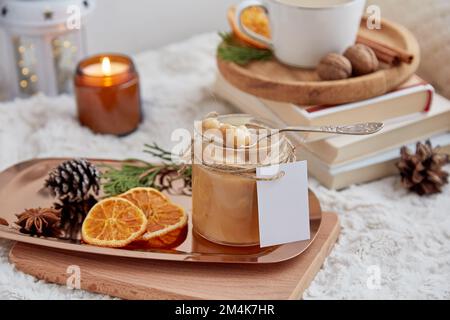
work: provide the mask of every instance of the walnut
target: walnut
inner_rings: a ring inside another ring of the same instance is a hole
[[[356,75],[365,75],[377,71],[379,67],[379,62],[377,57],[374,51],[369,47],[365,45],[361,44],[357,44],[353,46],[348,48],[344,54],[345,57],[351,62],[353,69],[353,73]]]
[[[319,76],[322,80],[335,80],[346,79],[350,77],[352,73],[352,66],[349,60],[345,57],[339,54],[335,53],[330,53],[322,59],[317,69]]]

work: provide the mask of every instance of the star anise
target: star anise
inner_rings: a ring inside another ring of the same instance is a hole
[[[39,236],[47,236],[45,237],[57,236],[59,230],[58,228],[60,220],[60,211],[53,208],[36,208],[32,209],[26,209],[23,213],[16,215],[18,219],[16,224],[21,227],[20,232],[27,234]]]

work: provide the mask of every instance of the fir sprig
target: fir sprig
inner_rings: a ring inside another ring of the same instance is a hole
[[[253,61],[263,60],[267,60],[272,58],[273,54],[271,50],[254,48],[244,44],[235,39],[234,35],[231,33],[219,33],[220,37],[222,38],[222,42],[219,46],[217,52],[219,58],[225,61],[228,61],[236,63],[240,65],[245,65]]]
[[[145,147],[144,152],[150,154],[155,157],[159,158],[165,161],[168,161],[172,163],[175,156],[172,153],[161,148],[155,143],[151,144],[145,144],[144,147]]]
[[[167,190],[170,192],[176,188],[172,185],[176,181],[180,181],[184,184],[182,188],[178,187],[176,193],[190,194],[191,187],[192,171],[190,166],[180,165],[173,160],[172,153],[161,148],[155,143],[150,145],[146,143],[144,151],[145,152],[164,161],[160,164],[155,164],[140,160],[135,159],[131,159],[124,164],[119,169],[105,164],[106,170],[102,175],[102,185],[105,196],[109,197],[118,195],[137,187],[150,187],[155,188],[161,191]]]

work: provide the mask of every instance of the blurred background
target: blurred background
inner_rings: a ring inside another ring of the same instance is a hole
[[[89,18],[88,33],[88,53],[105,52],[110,51],[131,54],[140,52],[184,39],[195,34],[228,29],[226,17],[226,10],[230,5],[240,2],[236,0],[96,0],[96,8]],[[0,32],[1,41],[4,33]],[[1,4],[5,0],[0,0]]]
[[[182,40],[199,33],[214,32],[228,30],[226,18],[226,10],[230,5],[238,3],[240,0],[96,0],[96,9],[89,18],[87,41],[88,53],[105,52],[119,52],[129,54],[133,54]],[[403,24],[411,30],[418,38],[421,45],[423,58],[419,74],[433,84],[443,94],[450,98],[450,64],[445,62],[450,56],[450,0],[368,0],[367,3],[380,5],[383,17],[388,18]],[[3,50],[0,50],[0,83],[6,81],[3,70],[4,64]],[[3,36],[0,31],[0,41]]]
[[[128,54],[133,54],[182,40],[196,34],[227,29],[226,10],[230,5],[236,3],[236,0],[117,0],[97,0],[95,9],[88,19],[87,46],[87,54],[102,52],[118,52]],[[0,101],[7,99],[4,89],[10,79],[8,79],[4,45],[4,32],[0,27]],[[6,0],[0,0],[1,5]]]
[[[123,52],[129,54],[143,51],[179,41],[196,34],[213,31],[227,30],[228,26],[226,18],[226,11],[229,6],[238,2],[234,0],[97,0],[97,7],[91,19],[90,32],[91,37],[88,41],[88,49],[93,52],[110,51]]]

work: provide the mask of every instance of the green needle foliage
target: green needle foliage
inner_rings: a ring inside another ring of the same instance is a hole
[[[232,33],[221,33],[219,34],[222,39],[222,43],[219,45],[217,53],[219,58],[225,61],[233,62],[241,65],[245,65],[253,61],[263,60],[267,60],[273,58],[273,54],[271,50],[264,49],[260,49],[248,46],[240,42],[234,37]]]
[[[161,148],[155,143],[151,145],[146,144],[143,151],[164,161],[160,164],[154,164],[140,160],[132,159],[128,161],[119,168],[115,168],[108,165],[102,165],[107,169],[102,175],[102,185],[105,196],[109,197],[118,195],[137,187],[150,187],[162,191],[171,189],[173,181],[183,180],[185,188],[182,193],[189,194],[191,188],[192,170],[190,166],[179,165],[173,162],[171,153]]]

